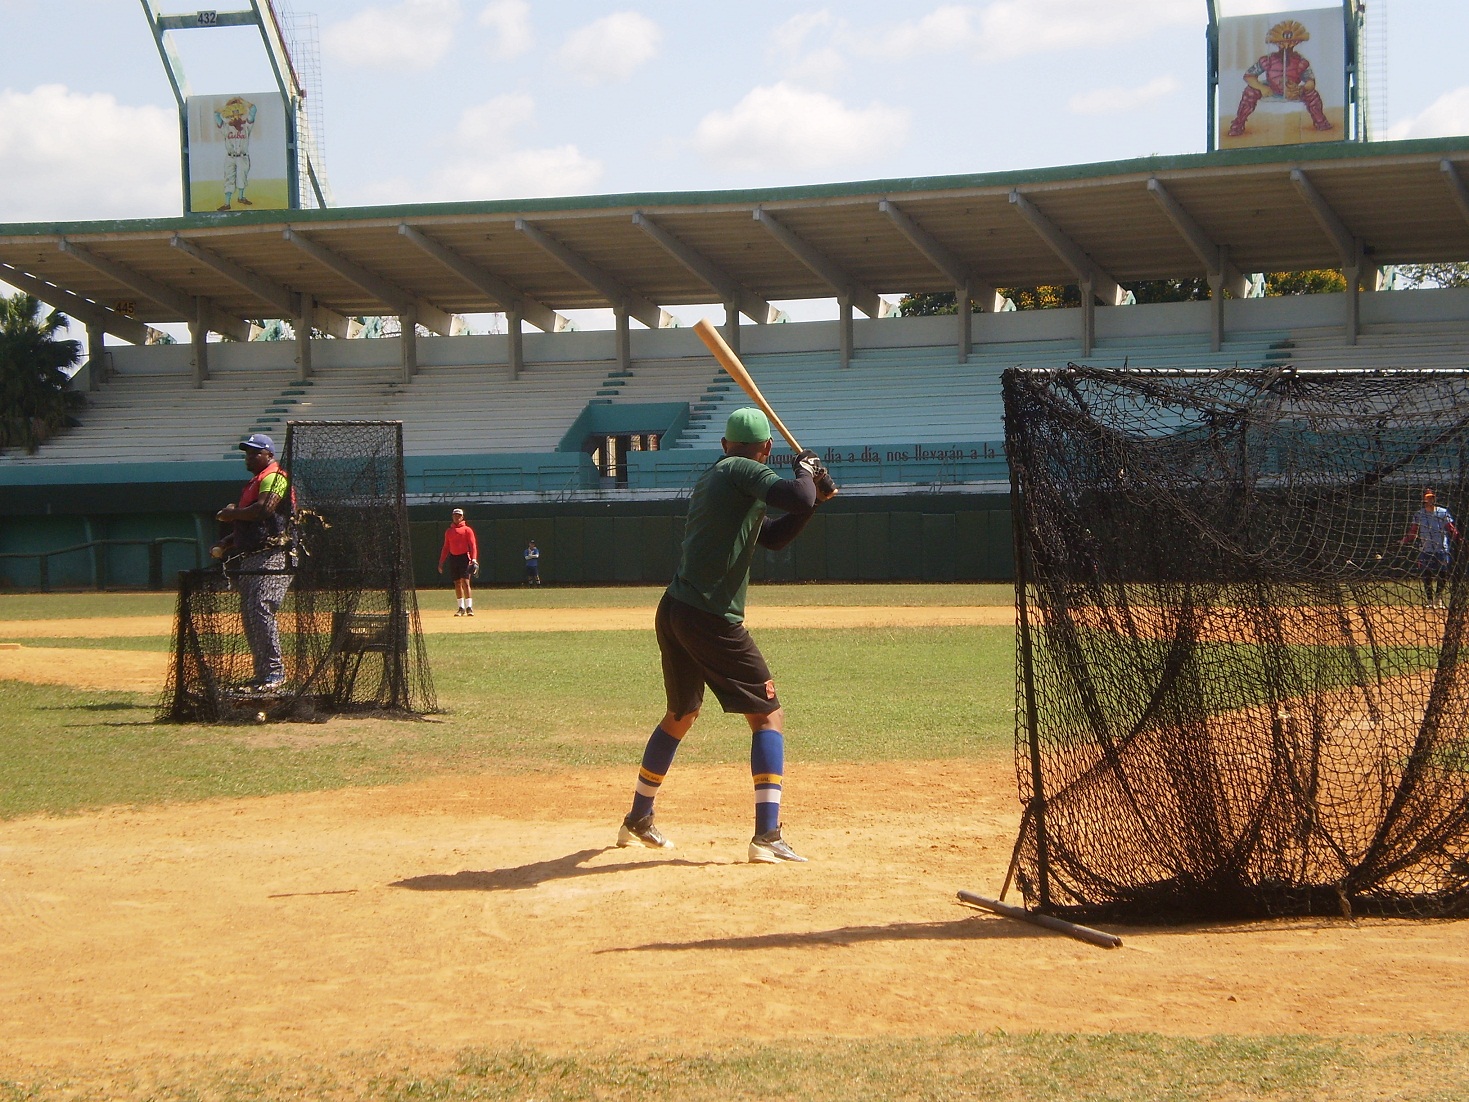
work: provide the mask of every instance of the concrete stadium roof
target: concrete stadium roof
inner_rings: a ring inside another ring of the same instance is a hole
[[[878,311],[878,295],[953,289],[966,279],[978,298],[991,287],[1091,281],[1102,297],[1118,282],[1222,272],[1233,286],[1241,273],[1365,265],[1469,260],[1469,137],[1366,144],[1337,143],[1145,159],[1027,171],[723,192],[648,193],[517,201],[225,213],[111,222],[0,224],[0,279],[126,340],[141,341],[144,323],[186,322],[239,337],[253,320],[299,318],[303,295],[315,301],[314,325],[342,336],[346,317],[416,313],[419,324],[446,333],[454,314],[513,311],[544,330],[554,327],[558,310],[612,307],[655,327],[665,306],[723,301],[762,323],[773,300],[844,297],[869,315]]]

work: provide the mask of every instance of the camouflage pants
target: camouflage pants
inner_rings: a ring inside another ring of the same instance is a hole
[[[238,565],[237,587],[240,597],[241,616],[248,645],[253,658],[254,674],[257,682],[274,682],[282,680],[285,674],[276,619],[292,579],[292,574],[282,572],[287,569],[287,553],[276,549],[244,557]]]

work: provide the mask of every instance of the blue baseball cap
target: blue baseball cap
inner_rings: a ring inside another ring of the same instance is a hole
[[[259,433],[252,433],[242,440],[238,446],[240,450],[255,450],[275,452],[275,446],[271,436]]]

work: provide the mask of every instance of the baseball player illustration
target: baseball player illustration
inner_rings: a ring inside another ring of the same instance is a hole
[[[1316,77],[1309,61],[1299,53],[1299,46],[1310,38],[1308,30],[1297,20],[1285,20],[1270,28],[1266,41],[1276,48],[1274,52],[1261,56],[1244,74],[1245,89],[1228,131],[1229,137],[1242,137],[1246,131],[1246,122],[1263,98],[1299,102],[1306,108],[1316,131],[1330,131],[1334,126],[1326,116],[1321,95],[1316,89]]]
[[[223,136],[226,152],[222,182],[224,191],[224,204],[217,209],[228,212],[236,202],[244,207],[254,205],[245,195],[250,171],[249,142],[256,118],[257,106],[239,97],[231,97],[214,115],[215,126]]]

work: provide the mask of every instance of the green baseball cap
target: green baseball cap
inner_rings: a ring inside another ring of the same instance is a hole
[[[724,438],[732,442],[762,444],[771,439],[770,423],[767,417],[761,410],[751,407],[734,410],[727,420]]]

